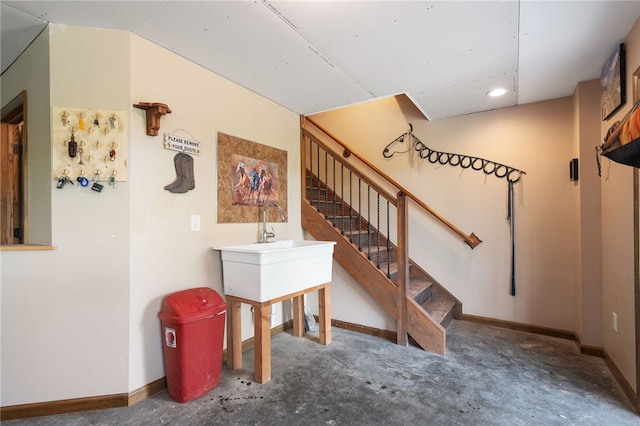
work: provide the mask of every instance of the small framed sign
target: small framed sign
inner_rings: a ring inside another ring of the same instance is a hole
[[[188,154],[201,155],[201,144],[199,141],[175,135],[176,134],[165,134],[165,138],[164,145],[165,149],[186,153]]]

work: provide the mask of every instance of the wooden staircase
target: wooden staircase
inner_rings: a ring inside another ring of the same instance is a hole
[[[398,321],[399,304],[398,279],[398,248],[372,224],[340,197],[307,168],[305,174],[305,195],[302,205],[302,227],[318,240],[336,241],[334,257],[350,274],[376,301],[390,315]],[[406,298],[406,331],[415,343],[427,351],[444,355],[446,346],[446,328],[453,319],[460,319],[462,315],[462,303],[414,262],[409,259]]]

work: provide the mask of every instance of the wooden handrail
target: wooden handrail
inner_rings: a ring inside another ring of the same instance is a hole
[[[463,238],[464,242],[473,249],[482,242],[474,233],[468,235],[421,200],[389,176],[367,160],[356,153],[351,151],[347,146],[336,137],[311,119],[307,117],[302,117],[303,127],[304,129],[304,121],[308,121],[332,139],[344,149],[345,154],[354,156],[373,171],[382,177],[413,201],[419,206],[451,230]]]

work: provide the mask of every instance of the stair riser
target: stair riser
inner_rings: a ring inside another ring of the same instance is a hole
[[[339,203],[335,204],[331,202],[317,201],[311,201],[311,204],[321,213],[326,216],[343,215],[348,215],[348,211],[345,212],[345,209],[343,205]]]
[[[328,198],[327,191],[322,189],[312,188],[307,187],[306,190],[306,196],[308,200],[324,200],[326,196]]]
[[[384,237],[380,236],[374,231],[374,232],[354,234],[355,235],[347,235],[347,238],[350,238],[350,241],[356,245],[365,247],[368,245],[372,246],[379,245],[386,245],[386,240]]]
[[[453,318],[453,310],[452,308],[447,314],[440,322],[441,325],[446,329],[451,322]]]
[[[388,258],[389,258],[388,253],[386,250],[373,252],[373,251],[369,252],[367,248],[367,246],[363,246],[361,250],[372,262],[377,263],[375,262],[380,262],[381,264],[386,263]],[[386,268],[386,266],[383,267]]]
[[[417,303],[421,305],[434,296],[433,295],[432,287],[431,286],[418,293],[414,298],[414,299]]]
[[[351,230],[355,230],[359,229],[360,223],[359,225],[357,217],[332,217],[330,216],[326,219],[333,223],[336,228],[342,232],[347,232]]]
[[[344,235],[349,239],[351,243],[355,244],[357,246],[366,246],[367,244],[368,234],[358,234],[348,235]]]

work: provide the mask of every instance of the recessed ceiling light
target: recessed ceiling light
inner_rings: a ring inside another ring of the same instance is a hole
[[[497,88],[492,90],[491,90],[485,94],[488,96],[491,97],[497,97],[502,96],[508,92],[508,90],[503,88]]]

